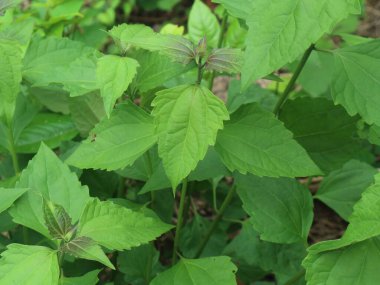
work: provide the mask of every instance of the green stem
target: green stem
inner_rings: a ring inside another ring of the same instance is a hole
[[[174,243],[173,249],[172,262],[173,266],[176,262],[177,258],[177,251],[179,243],[180,235],[180,231],[182,226],[183,220],[185,202],[186,198],[187,188],[187,178],[185,178],[182,182],[182,187],[181,192],[180,203],[178,212],[178,216],[176,228]]]
[[[233,185],[229,190],[229,191],[221,206],[217,215],[212,223],[212,224],[202,241],[196,253],[195,258],[199,258],[201,255],[210,238],[214,231],[217,227],[220,221],[223,217],[225,211],[228,207],[233,197],[236,190],[236,185]]]
[[[221,48],[223,45],[224,36],[227,28],[228,19],[228,15],[227,11],[224,11],[223,19],[222,20],[220,33],[218,41],[217,48]],[[214,81],[216,74],[216,73],[214,70],[211,74],[210,80],[209,83],[209,89],[212,90]]]
[[[203,67],[202,62],[202,58],[199,59],[198,68],[197,79],[196,84],[199,85],[201,84],[203,73],[202,71]]]
[[[14,171],[17,176],[20,172],[20,169],[15,146],[13,130],[13,124],[9,123],[8,126],[8,132],[9,146],[9,150],[12,160]]]
[[[149,179],[152,176],[153,172],[152,162],[149,150],[144,154],[144,160],[146,167],[147,175]],[[155,192],[153,191],[151,191],[151,208],[155,207],[154,206],[155,198]]]
[[[148,285],[150,284],[152,272],[153,258],[154,253],[152,249],[150,252],[150,254],[146,267],[147,265],[146,270],[145,281],[146,285]]]
[[[64,277],[63,267],[64,255],[63,251],[61,251],[62,247],[64,243],[64,241],[62,240],[59,245],[58,259],[58,263],[60,270],[60,278]]]
[[[305,270],[303,269],[299,272],[289,280],[284,284],[286,285],[292,285],[297,283],[305,274]]]
[[[313,43],[306,51],[303,56],[295,72],[289,82],[285,90],[282,95],[279,99],[273,111],[276,116],[278,116],[279,112],[280,112],[281,108],[287,99],[289,95],[293,89],[295,84],[303,69],[311,54],[315,47]]]

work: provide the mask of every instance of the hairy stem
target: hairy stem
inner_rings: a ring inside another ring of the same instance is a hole
[[[225,211],[228,207],[233,197],[236,190],[236,185],[233,185],[229,190],[229,191],[221,206],[217,215],[212,223],[212,224],[202,241],[196,253],[195,258],[199,258],[201,255],[211,236],[217,227],[220,221],[223,217]]]
[[[186,197],[187,191],[187,178],[185,178],[182,182],[182,187],[181,192],[180,203],[178,212],[178,216],[175,234],[174,244],[173,249],[172,262],[173,266],[176,262],[177,258],[177,251],[179,243],[180,235],[180,231],[182,226],[185,204]]]
[[[279,99],[273,111],[277,117],[283,105],[287,99],[289,95],[293,89],[296,82],[302,71],[312,52],[315,48],[315,44],[312,44],[306,51],[297,67],[297,68],[291,79],[286,87],[286,88],[282,95]]]
[[[201,84],[202,79],[203,75],[203,71],[202,58],[199,59],[198,68],[197,79],[196,84],[199,85]]]
[[[224,36],[227,28],[228,19],[228,15],[227,11],[224,11],[223,18],[222,20],[220,33],[217,46],[219,48],[221,48],[223,45]],[[212,90],[214,81],[216,74],[216,73],[217,72],[213,71],[210,78],[209,85],[209,89]]]

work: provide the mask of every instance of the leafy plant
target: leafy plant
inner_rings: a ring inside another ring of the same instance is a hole
[[[372,285],[380,283],[379,222],[380,177],[377,173],[380,139],[380,102],[376,94],[380,92],[380,40],[355,35],[365,4],[359,0],[247,0],[214,0],[212,4],[196,0],[189,9],[179,0],[142,1],[76,1],[36,1],[0,1],[0,285],[20,284],[39,285],[180,285],[231,285],[235,284],[266,285],[334,285],[349,284]],[[348,229],[327,241],[313,240],[321,207]],[[227,96],[218,94],[215,79],[228,82]],[[146,25],[151,16],[165,20],[159,25]],[[184,7],[187,16],[186,27],[175,16],[183,15]]]

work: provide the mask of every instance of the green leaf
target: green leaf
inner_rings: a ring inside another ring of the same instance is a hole
[[[380,90],[380,76],[378,72],[378,67],[380,63],[380,40],[373,40],[373,41],[359,45],[345,48],[334,51],[335,63],[335,70],[332,88],[332,95],[334,102],[343,106],[351,116],[358,114],[369,124],[375,124],[380,125],[380,114],[377,107],[380,105],[380,99],[376,95]]]
[[[280,114],[280,118],[288,129],[294,134],[294,138],[306,149],[310,156],[322,170],[327,173],[333,170],[341,168],[344,163],[351,159],[360,159],[365,150],[360,140],[354,137],[356,130],[357,117],[350,117],[342,107],[334,105],[332,101],[322,98],[299,98],[287,101]]]
[[[154,32],[150,27],[140,24],[121,24],[121,25],[113,27],[109,32],[113,39],[120,45],[123,50],[127,50],[132,46],[152,51],[159,51],[160,53],[169,57],[173,60],[181,63],[186,64],[193,60],[195,57],[194,45],[191,41],[181,36],[175,35],[165,35]]]
[[[21,67],[22,69],[22,51],[21,47],[17,42],[3,39],[0,38],[0,95],[0,119],[2,118],[9,124],[12,120],[16,105],[16,101],[18,94],[20,90],[20,85],[22,78]]]
[[[70,171],[69,167],[62,162],[46,145],[42,144],[37,154],[29,163],[27,167],[22,173],[19,181],[16,186],[19,188],[30,188],[25,195],[20,198],[10,212],[15,222],[35,230],[48,237],[51,237],[45,224],[43,209],[43,198],[60,205],[64,208],[71,218],[73,223],[77,222],[89,197],[87,187],[81,186],[76,175]]]
[[[115,269],[114,265],[110,261],[101,248],[97,243],[90,238],[82,236],[79,236],[67,243],[62,247],[63,252],[64,252],[78,258],[97,261],[112,269]]]
[[[160,54],[156,52],[150,52],[142,50],[138,51],[133,53],[132,55],[138,62],[140,66],[138,70],[137,74],[132,84],[133,88],[137,89],[141,92],[146,92],[155,88],[161,86],[166,82],[171,79],[186,72],[196,65],[191,64],[185,65],[168,60],[167,56]]]
[[[271,1],[270,6],[266,0],[254,1],[254,7],[246,20],[249,28],[246,42],[247,46],[242,74],[242,87],[246,88],[255,80],[265,76],[288,63],[294,61],[299,56],[313,43],[314,43],[326,33],[330,32],[335,25],[345,18],[351,13],[360,13],[360,6],[357,0],[316,1],[304,0],[277,0]],[[273,19],[277,19],[274,24]],[[240,4],[244,7],[244,3]]]
[[[50,201],[43,199],[43,210],[45,223],[48,229],[51,236],[56,239],[66,239],[67,234],[70,232],[73,227],[70,217],[62,206],[55,204]]]
[[[225,9],[234,17],[244,19],[248,19],[250,16],[256,5],[255,0],[212,0],[212,2],[222,4]]]
[[[151,280],[161,268],[159,262],[159,253],[154,247],[151,242],[148,244],[139,246],[130,250],[119,253],[117,261],[118,263],[118,270],[124,274],[124,280],[133,284],[143,284],[147,280]]]
[[[318,243],[312,246],[308,249],[309,253],[303,264],[306,269],[306,278],[311,285],[326,284],[328,278],[335,280],[344,280],[345,284],[361,284],[365,285],[376,284],[379,277],[378,271],[374,265],[378,263],[379,256],[378,252],[380,231],[378,225],[380,221],[378,213],[380,210],[380,174],[375,175],[375,183],[363,192],[361,200],[355,206],[352,214],[349,218],[350,223],[346,231],[341,239]],[[347,264],[350,264],[350,271],[347,271]]]
[[[12,41],[16,41],[19,43],[23,53],[24,54],[27,47],[30,41],[33,32],[34,26],[34,21],[31,19],[26,19],[28,20],[18,21],[19,22],[14,21],[14,22],[8,25],[3,25],[0,29],[0,38],[2,39],[6,39]]]
[[[89,92],[97,88],[96,79],[96,64],[94,55],[95,50],[86,46],[79,42],[72,41],[66,38],[59,38],[49,37],[45,39],[37,38],[33,39],[26,53],[23,63],[23,77],[29,82],[35,86],[47,86],[52,83],[58,83],[63,85],[65,90],[71,93],[71,96],[78,96]]]
[[[75,137],[78,133],[70,117],[56,114],[46,113],[40,113],[34,117],[32,121],[21,133],[19,137],[16,141],[16,149],[18,153],[36,153],[38,150],[42,141],[51,148],[55,148],[59,146],[61,142],[70,140]]]
[[[236,283],[235,275],[236,269],[235,265],[230,260],[230,258],[222,256],[214,257],[199,259],[186,259],[182,258],[179,263],[168,270],[158,275],[150,284],[153,285],[173,285],[177,284],[186,285],[235,285]]]
[[[254,227],[260,234],[261,239],[267,241],[286,244],[291,243],[306,241],[313,219],[313,203],[311,194],[308,189],[299,183],[295,179],[283,178],[261,178],[251,175],[237,175],[236,180],[238,193],[243,203],[243,207],[247,213],[251,216],[251,220]]]
[[[60,272],[57,255],[55,251],[46,247],[38,246],[30,246],[18,244],[12,244],[8,246],[6,251],[1,254],[0,265],[0,285],[22,284],[39,285],[58,285],[59,276]]]
[[[13,189],[5,188],[0,188],[0,213],[4,211],[10,207],[13,203],[25,193],[28,189],[24,188],[17,188]]]
[[[355,244],[351,246],[341,248],[336,250],[313,254],[307,257],[303,264],[307,270],[306,278],[309,285],[332,284],[338,284],[353,285],[357,284],[364,285],[371,285],[380,283],[380,276],[376,264],[379,264],[380,260],[379,250],[380,244],[380,237],[376,237]]]
[[[152,117],[139,107],[131,102],[119,105],[112,113],[110,118],[102,120],[92,131],[88,139],[81,143],[81,144],[67,160],[68,164],[81,168],[88,168],[114,170],[120,169],[130,165],[139,157],[156,143],[157,139],[156,129]]]
[[[239,73],[241,69],[243,60],[242,53],[240,49],[222,48],[218,49],[214,49],[208,57],[206,63],[206,68],[213,71],[231,73]]]
[[[97,67],[97,76],[102,97],[103,97],[106,112],[109,117],[117,99],[120,98],[127,89],[132,80],[136,74],[136,70],[139,65],[137,61],[133,59],[124,57],[120,57],[112,55],[107,55],[102,57],[98,60]]]
[[[323,202],[339,214],[343,219],[347,220],[351,214],[355,203],[360,200],[362,192],[370,186],[374,181],[374,175],[377,173],[376,169],[365,163],[355,160],[351,160],[345,164],[342,168],[331,172],[321,183],[317,193],[314,197],[322,201]]]
[[[155,118],[156,123],[158,127],[159,139],[159,154],[162,159],[166,173],[171,182],[173,189],[178,185],[183,178],[187,177],[190,172],[195,169],[198,162],[204,158],[209,146],[214,144],[218,130],[223,128],[223,120],[228,120],[229,116],[224,103],[205,87],[194,85],[183,85],[158,92],[152,103],[154,107],[152,114]]]
[[[207,45],[211,47],[217,47],[220,33],[220,27],[218,21],[216,17],[212,12],[209,7],[199,0],[196,0],[193,5],[190,11],[188,22],[188,29],[190,38],[193,42],[197,43],[204,37],[206,37]]]
[[[61,285],[97,285],[99,281],[98,276],[100,270],[95,270],[90,272],[89,272],[82,276],[78,277],[61,277],[60,284]]]
[[[135,212],[127,208],[115,204],[111,202],[102,202],[97,199],[92,199],[87,205],[80,219],[78,231],[78,235],[89,237],[101,245],[111,249],[122,251],[151,241],[172,228],[172,226],[163,223],[156,218],[146,216],[140,212]]]
[[[261,109],[257,104],[253,104],[245,105],[232,114],[230,121],[226,123],[223,130],[219,132],[215,148],[221,157],[226,166],[232,171],[237,170],[244,174],[248,172],[260,176],[280,177],[278,176],[293,177],[315,175],[320,173],[319,168],[315,165],[306,152],[293,138],[292,134],[283,125],[271,112]]]

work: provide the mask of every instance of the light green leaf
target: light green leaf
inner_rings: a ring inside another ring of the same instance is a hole
[[[305,260],[303,264],[307,270],[306,278],[308,282],[307,285],[316,285],[329,284],[333,285],[337,284],[352,285],[360,284],[361,285],[371,285],[380,283],[380,275],[377,265],[380,261],[379,249],[380,247],[380,237],[376,237],[355,244],[350,246],[331,251],[327,251],[322,253],[317,253],[309,255]]]
[[[258,176],[283,177],[296,177],[320,174],[320,170],[309,157],[305,150],[294,140],[291,132],[286,129],[283,125],[271,112],[261,109],[257,104],[253,103],[254,104],[244,105],[231,116],[231,121],[227,122],[223,130],[219,132],[215,148],[225,164],[231,171],[236,170],[244,174],[248,172],[252,173]]]
[[[20,90],[20,85],[22,78],[21,67],[22,69],[22,51],[21,47],[17,42],[3,39],[0,38],[0,107],[0,119],[4,119],[4,122],[8,123],[12,122],[13,115],[15,111],[16,101],[18,94]]]
[[[68,164],[81,168],[88,168],[114,170],[123,168],[131,164],[139,157],[157,142],[156,128],[153,122],[153,118],[142,109],[131,102],[125,104],[121,104],[112,112],[111,117],[100,122],[92,131],[88,139],[81,143],[81,144],[67,160]]]
[[[82,236],[79,236],[64,245],[62,249],[65,253],[69,254],[75,257],[90,260],[94,260],[99,262],[112,269],[115,269],[114,265],[110,261],[101,248],[97,243],[90,238]]]
[[[254,227],[260,234],[261,239],[267,241],[286,244],[291,243],[306,241],[313,219],[313,203],[311,194],[306,187],[303,186],[294,179],[284,178],[261,178],[251,175],[242,175],[238,174],[236,180],[238,193],[243,203],[243,207],[247,213],[251,216],[251,220]]]
[[[223,256],[214,257],[199,259],[186,259],[182,258],[178,264],[166,271],[158,275],[149,285],[174,285],[178,284],[185,285],[235,285],[236,283],[235,275],[236,269],[235,265],[230,260],[230,258]]]
[[[46,113],[40,113],[34,117],[32,121],[21,133],[19,137],[16,141],[16,149],[18,153],[36,153],[38,150],[42,141],[47,145],[52,148],[58,147],[61,143],[61,142],[70,140],[76,136],[78,132],[70,117],[56,114]]]
[[[124,57],[120,57],[112,55],[106,55],[99,59],[97,65],[97,76],[102,97],[103,97],[106,112],[109,117],[117,99],[120,98],[127,89],[132,80],[136,74],[136,70],[139,65],[137,61],[133,59]]]
[[[173,60],[181,63],[186,64],[193,60],[195,57],[194,44],[189,40],[181,36],[175,35],[165,35],[154,32],[150,27],[140,24],[121,24],[121,25],[113,27],[109,32],[113,39],[120,45],[123,50],[127,50],[132,46],[151,51],[159,51],[160,53],[169,57]]]
[[[250,16],[256,5],[255,0],[212,0],[212,2],[220,4],[222,4],[225,9],[234,17],[244,19],[248,19]]]
[[[25,193],[28,189],[24,188],[17,188],[13,189],[5,188],[0,188],[0,213],[4,211],[10,207],[13,203]]]
[[[207,45],[214,48],[217,47],[220,33],[220,27],[217,19],[208,6],[206,6],[201,0],[196,0],[193,5],[190,11],[188,22],[188,29],[190,38],[194,43],[198,43],[203,37],[206,37]]]
[[[141,92],[146,92],[162,85],[169,80],[186,72],[195,66],[190,64],[184,66],[183,64],[170,61],[167,57],[156,52],[151,52],[140,50],[131,55],[138,61],[140,66],[138,70],[137,74],[132,84],[133,88],[137,89]]]
[[[154,107],[152,114],[155,118],[156,123],[158,127],[159,139],[159,154],[162,159],[166,173],[170,180],[173,188],[177,186],[183,178],[187,177],[190,172],[196,168],[198,162],[204,158],[209,146],[214,144],[218,130],[223,128],[223,120],[229,120],[228,112],[223,102],[205,87],[194,85],[183,85],[158,92],[152,103]]]
[[[6,39],[12,41],[17,41],[20,45],[23,54],[24,54],[29,43],[31,38],[34,27],[34,20],[30,19],[26,19],[28,20],[19,21],[15,21],[9,24],[10,25],[5,25],[0,28],[0,38],[2,39]]]
[[[81,185],[76,175],[70,171],[69,167],[62,162],[46,145],[42,144],[37,154],[29,163],[27,167],[22,173],[19,181],[16,186],[23,188],[30,188],[25,195],[20,198],[15,205],[10,210],[11,215],[16,223],[20,224],[33,229],[48,237],[51,237],[45,224],[43,209],[43,198],[60,205],[64,208],[71,218],[74,224],[77,222],[89,197],[87,187]]]
[[[350,117],[342,107],[334,105],[332,101],[322,98],[308,98],[304,97],[293,100],[288,100],[282,109],[280,115],[280,119],[285,125],[294,135],[295,140],[306,149],[310,156],[322,170],[327,173],[333,170],[341,168],[349,159],[360,159],[366,151],[360,140],[355,138],[357,117]]]
[[[370,186],[374,181],[374,176],[377,172],[376,169],[365,163],[355,160],[351,160],[345,164],[342,168],[331,172],[321,183],[317,193],[314,197],[320,200],[330,207],[347,221],[352,212],[354,205],[361,197],[362,192]]]
[[[380,100],[377,95],[380,90],[380,76],[378,70],[380,63],[380,40],[373,40],[373,41],[359,45],[336,50],[334,53],[335,61],[335,70],[332,88],[332,95],[334,102],[343,106],[351,116],[358,114],[370,125],[374,123],[380,126],[380,114],[377,107],[380,105]]]
[[[246,42],[247,46],[242,74],[242,87],[246,88],[255,80],[265,76],[288,63],[294,61],[299,56],[313,43],[314,43],[326,33],[330,32],[337,23],[344,19],[351,13],[360,13],[360,6],[357,0],[337,0],[333,1],[325,0],[320,1],[318,0],[274,0],[269,3],[265,0],[254,1],[254,6],[250,14],[246,19],[249,29]],[[274,22],[273,23],[273,19],[278,19]],[[244,3],[240,4],[244,7]]]
[[[97,285],[99,281],[98,276],[100,270],[95,270],[90,272],[89,272],[82,276],[78,277],[61,277],[60,284],[61,285]]]
[[[140,212],[135,212],[127,208],[115,204],[109,201],[103,203],[97,199],[92,199],[87,205],[80,219],[78,231],[78,235],[89,237],[101,245],[110,249],[125,250],[151,241],[172,228],[172,226],[163,223],[156,218],[146,216]]]
[[[12,244],[8,246],[6,251],[1,254],[0,265],[0,285],[19,285],[23,284],[38,285],[58,285],[60,268],[59,268],[57,255],[55,251],[46,247],[38,246],[32,246],[17,244]]]

